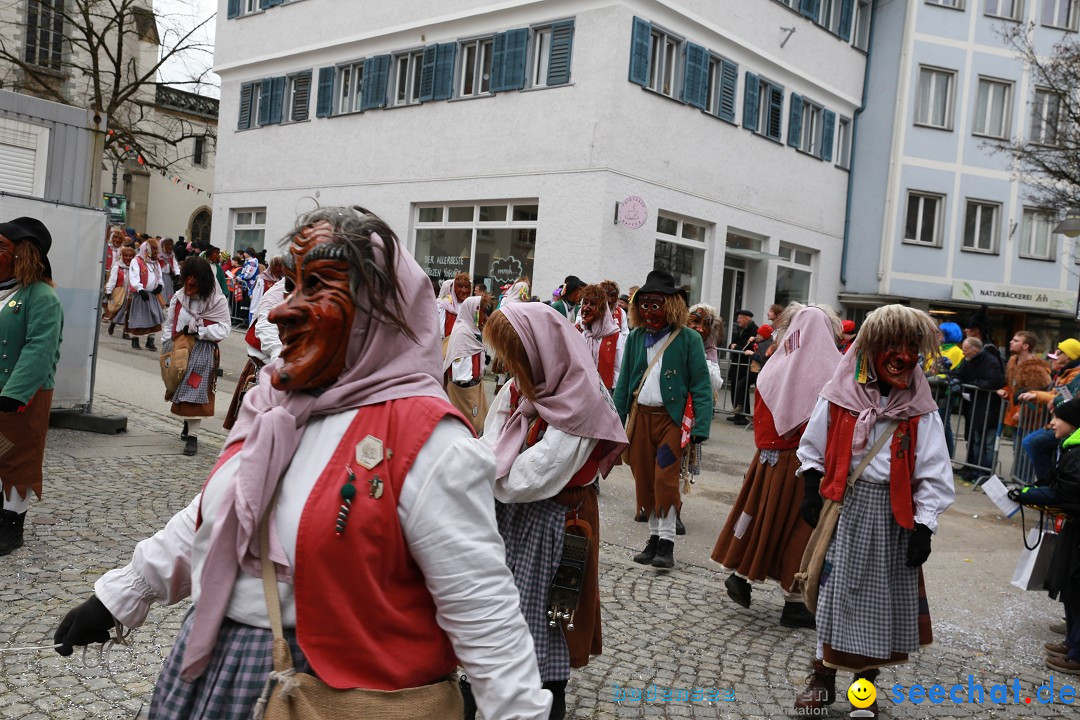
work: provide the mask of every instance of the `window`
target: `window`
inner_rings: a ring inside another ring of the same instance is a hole
[[[690,306],[701,301],[708,226],[701,221],[683,219],[663,214],[659,214],[657,220],[653,268],[667,271],[674,277],[676,287],[681,287],[687,290]]]
[[[1031,142],[1051,146],[1058,146],[1061,121],[1061,96],[1051,90],[1043,88],[1036,88],[1031,108],[1031,131],[1030,138]]]
[[[953,82],[955,75],[953,71],[921,66],[919,72],[916,106],[915,124],[951,130],[953,110]]]
[[[1020,21],[1023,14],[1023,0],[985,0],[985,15],[1005,19]]]
[[[836,118],[835,113],[792,92],[789,112],[788,133],[788,144],[825,161],[832,161]]]
[[[309,71],[289,77],[288,94],[286,104],[288,122],[301,122],[309,119],[309,111],[311,91],[312,73]]]
[[[462,43],[461,50],[462,64],[459,97],[470,97],[483,95],[491,93],[491,83],[493,38],[489,37]]]
[[[360,61],[347,65],[338,67],[336,72],[337,80],[337,91],[333,110],[334,114],[339,114],[357,111],[361,110],[361,105],[364,69],[364,62]]]
[[[805,152],[820,157],[822,144],[822,118],[823,108],[807,101],[803,100],[802,105],[802,114],[801,141],[798,147]]]
[[[1043,26],[1052,27],[1068,30],[1077,30],[1077,13],[1076,0],[1043,0],[1043,6],[1041,20]]]
[[[497,295],[499,286],[512,282],[523,276],[532,276],[535,251],[538,205],[536,200],[507,200],[418,206],[416,217],[415,258],[434,283],[451,278],[458,272],[468,272],[476,283],[483,283],[491,293]]]
[[[1000,204],[968,200],[965,216],[965,228],[962,249],[975,252],[997,253],[996,239]]]
[[[549,26],[534,28],[532,32],[532,47],[530,59],[531,67],[528,84],[532,87],[542,87],[566,84],[570,78],[570,64],[574,26],[572,19],[555,23]]]
[[[974,134],[998,138],[1006,138],[1009,132],[1012,83],[986,78],[980,78],[978,82],[973,131]]]
[[[774,302],[785,306],[792,302],[808,303],[810,298],[810,288],[814,253],[786,243],[780,243],[779,250],[780,259],[777,263],[776,287],[774,298]]]
[[[1054,260],[1055,247],[1052,241],[1052,229],[1055,223],[1055,218],[1053,214],[1045,210],[1033,208],[1024,208],[1021,233],[1020,257],[1043,260]]]
[[[661,30],[653,28],[650,41],[649,72],[648,80],[646,87],[669,97],[674,97],[677,79],[678,61],[681,57],[681,48],[682,40]]]
[[[192,165],[200,167],[206,167],[206,135],[200,135],[194,137],[192,157]]]
[[[821,26],[834,34],[840,35],[843,22],[843,13],[846,7],[849,14],[851,11],[850,4],[839,0],[820,0],[820,11],[818,22]]]
[[[234,252],[238,249],[251,247],[257,252],[265,248],[266,207],[261,208],[248,208],[232,210],[233,241],[232,246]]]
[[[964,10],[964,4],[963,0],[926,0],[927,4],[950,8],[960,10]]]
[[[735,123],[738,71],[738,65],[725,58],[710,55],[707,82],[707,91],[705,107],[706,111],[720,118]]]
[[[25,43],[25,58],[27,63],[56,71],[60,71],[63,40],[63,0],[28,0]]]
[[[944,196],[914,191],[909,191],[908,195],[904,242],[937,247],[941,247],[944,207]]]
[[[257,126],[259,110],[262,82],[241,83],[238,124],[237,128],[242,130]]]
[[[854,23],[854,29],[852,35],[852,42],[855,47],[864,51],[868,49],[871,18],[871,0],[858,0],[856,5]]]
[[[409,52],[395,55],[393,59],[393,84],[392,97],[394,106],[416,104],[420,102],[421,73],[423,66],[423,50]]]
[[[835,155],[837,166],[846,169],[850,169],[851,135],[852,125],[850,119],[841,117],[838,120],[837,130],[836,151]]]
[[[784,92],[783,88],[748,71],[745,77],[743,115],[743,126],[747,129],[779,142],[781,141],[781,132]]]

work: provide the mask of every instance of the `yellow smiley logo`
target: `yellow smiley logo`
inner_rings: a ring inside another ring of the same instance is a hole
[[[857,708],[866,708],[873,704],[876,699],[876,688],[872,683],[865,679],[858,679],[852,683],[847,692],[848,698],[852,705]]]

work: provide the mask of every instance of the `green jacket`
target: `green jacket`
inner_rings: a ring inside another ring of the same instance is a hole
[[[567,318],[572,323],[576,322],[579,305],[574,305],[560,299],[552,303],[551,307]]]
[[[26,404],[39,389],[53,389],[55,370],[59,359],[63,325],[63,308],[55,291],[47,283],[39,282],[19,289],[6,302],[0,314],[0,394]]]
[[[660,386],[665,408],[675,424],[681,425],[688,393],[693,398],[694,418],[693,435],[706,440],[709,436],[713,413],[712,388],[702,340],[698,333],[685,328],[665,351],[660,362]],[[623,362],[614,396],[615,405],[624,424],[630,411],[635,393],[649,364],[644,343],[645,328],[635,328],[630,332],[625,344]]]

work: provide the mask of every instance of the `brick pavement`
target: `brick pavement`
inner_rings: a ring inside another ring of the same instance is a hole
[[[783,629],[776,622],[783,602],[779,592],[758,591],[750,611],[735,607],[724,595],[718,570],[682,562],[667,574],[633,564],[629,558],[636,549],[604,542],[601,552],[605,653],[572,677],[568,697],[570,717],[783,718],[805,673],[814,639],[812,631]],[[130,431],[126,436],[108,437],[50,430],[45,498],[32,506],[26,546],[0,562],[0,648],[49,642],[60,616],[92,592],[92,583],[102,571],[125,564],[135,543],[156,531],[198,491],[224,437],[201,431],[199,456],[183,458],[176,420],[165,413],[136,408],[99,396],[97,409],[128,414]],[[172,608],[154,608],[145,626],[134,633],[134,650],[116,649],[105,667],[86,667],[77,653],[66,660],[50,652],[0,654],[0,718],[32,719],[131,718],[152,691],[154,680],[188,606],[184,603]],[[1005,617],[946,623],[938,631],[938,643],[920,654],[916,663],[884,671],[878,693],[895,683],[961,682],[970,671],[985,686],[1019,676],[1026,694],[1049,677],[1034,649],[1044,638],[1026,638],[1010,628],[1045,627],[1055,608],[1038,593],[1016,594]],[[1059,717],[1063,706],[984,705],[894,706],[884,701],[885,717]],[[734,702],[613,702],[613,688],[642,690],[649,686],[732,689]],[[987,634],[985,626],[1002,628]],[[974,618],[979,604],[972,598]],[[847,676],[838,679],[845,690]]]

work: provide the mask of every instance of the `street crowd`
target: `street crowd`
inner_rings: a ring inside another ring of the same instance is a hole
[[[729,338],[716,308],[694,304],[668,271],[653,269],[624,295],[613,280],[588,283],[569,275],[550,302],[538,302],[526,276],[490,294],[463,272],[436,287],[383,220],[361,207],[332,207],[306,214],[286,237],[287,253],[266,263],[249,247],[236,268],[223,268],[220,253],[112,232],[102,319],[152,350],[158,333],[165,397],[181,424],[185,455],[195,455],[200,421],[214,415],[219,343],[233,326],[230,282],[241,283],[249,360],[232,395],[225,446],[202,491],[159,532],[137,544],[129,564],[98,577],[87,600],[67,613],[54,635],[61,656],[143,625],[153,604],[193,603],[155,687],[149,715],[155,719],[320,717],[563,718],[570,673],[603,651],[599,564],[599,484],[618,463],[630,467],[636,502],[624,511],[644,524],[635,563],[672,572],[685,492],[701,468],[701,452],[726,383],[735,425],[753,424],[756,451],[712,551],[731,601],[749,608],[756,583],[775,581],[785,593],[780,625],[816,629],[814,660],[794,710],[816,715],[835,702],[837,670],[873,684],[883,667],[905,662],[933,639],[923,568],[953,494],[952,394],[934,387],[975,386],[989,392],[964,404],[970,467],[983,467],[989,417],[1005,402],[1035,462],[1034,478],[1011,497],[1067,516],[1045,589],[1063,605],[1065,639],[1045,646],[1049,669],[1080,675],[1080,398],[1080,340],[1064,339],[1046,367],[1029,332],[1015,334],[1006,363],[980,311],[961,328],[900,304],[878,306],[857,327],[825,305],[773,305],[759,326],[751,310],[739,309]],[[48,409],[63,323],[47,257],[52,238],[39,220],[20,218],[0,225],[0,339],[15,358],[0,368],[0,474],[4,487],[0,555],[20,547],[31,494],[40,496]],[[1024,427],[1024,403],[1053,407],[1049,427]],[[484,390],[489,372],[497,379],[493,401]],[[851,711],[877,713],[877,702]]]

